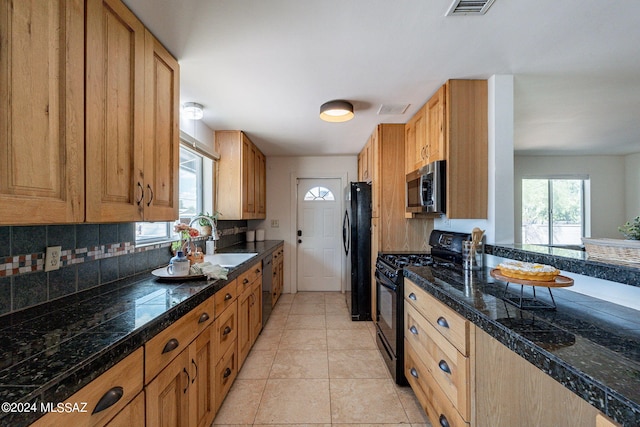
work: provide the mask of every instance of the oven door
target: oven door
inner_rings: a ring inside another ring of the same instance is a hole
[[[386,360],[388,358],[395,363],[397,356],[397,350],[398,316],[399,314],[397,310],[398,304],[398,286],[385,276],[378,271],[375,272],[376,281],[377,303],[377,320],[378,338],[380,342],[378,344],[382,351]]]

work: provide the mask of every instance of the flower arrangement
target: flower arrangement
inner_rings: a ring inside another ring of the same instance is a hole
[[[173,242],[171,246],[172,251],[175,252],[179,250],[183,250],[186,254],[186,247],[189,241],[193,237],[199,237],[199,231],[183,223],[179,223],[174,226],[174,232],[180,236],[180,240]]]
[[[640,216],[636,216],[633,222],[627,221],[623,226],[618,227],[618,231],[620,231],[627,239],[634,240],[640,240]]]

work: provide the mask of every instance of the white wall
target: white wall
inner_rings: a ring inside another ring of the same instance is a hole
[[[626,214],[625,213],[626,222],[640,215],[640,153],[625,155],[625,196],[626,204],[625,208]]]
[[[588,175],[591,183],[591,232],[586,230],[587,237],[602,238],[622,238],[617,230],[618,226],[625,222],[625,158],[621,156],[519,156],[515,155],[515,222],[516,242],[521,243],[521,201],[522,197],[521,184],[522,177],[548,175]]]
[[[295,283],[295,269],[291,268],[297,261],[295,228],[296,216],[296,190],[292,180],[306,177],[325,178],[332,177],[346,179],[345,188],[348,181],[357,181],[357,155],[345,156],[286,157],[274,157],[268,156],[266,160],[267,200],[267,218],[263,220],[249,221],[249,229],[264,228],[266,239],[280,239],[285,241],[285,261],[284,265],[285,285],[284,292],[292,292],[291,285]],[[271,226],[271,220],[277,220],[280,225],[276,228]]]

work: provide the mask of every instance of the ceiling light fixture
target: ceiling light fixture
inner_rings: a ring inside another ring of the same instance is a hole
[[[320,112],[320,118],[325,121],[330,122],[344,122],[350,120],[354,117],[353,106],[350,102],[343,100],[335,100],[324,103],[321,107]]]
[[[203,111],[203,105],[193,102],[188,102],[183,104],[182,111],[185,118],[192,120],[201,120],[204,114]]]

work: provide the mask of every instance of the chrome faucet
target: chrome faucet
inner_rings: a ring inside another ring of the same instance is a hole
[[[220,239],[219,238],[217,230],[216,221],[207,216],[203,215],[198,215],[194,217],[193,217],[190,222],[189,224],[190,228],[194,222],[201,219],[208,221],[211,226],[212,232],[210,240],[213,240],[213,249],[211,253],[215,253],[216,246],[215,245],[215,241]]]

